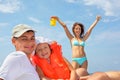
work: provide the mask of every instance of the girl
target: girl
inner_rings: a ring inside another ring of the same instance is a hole
[[[35,55],[33,56],[32,57],[33,62],[35,63],[37,67],[37,71],[39,75],[42,80],[60,80],[58,79],[67,80],[79,80],[76,78],[78,78],[77,76],[87,75],[87,71],[84,70],[86,69],[78,69],[75,71],[72,66],[68,61],[68,60],[63,57],[62,55],[61,46],[59,45],[55,42],[54,42],[50,44],[49,44],[45,42],[43,43],[39,43],[37,46],[37,47],[35,51]],[[80,75],[77,75],[78,73]],[[77,71],[77,74],[76,73]]]

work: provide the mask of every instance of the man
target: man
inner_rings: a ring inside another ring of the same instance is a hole
[[[35,32],[32,28],[27,25],[23,24],[21,24],[17,25],[13,30],[12,35],[12,43],[15,47],[16,51],[13,52],[8,55],[2,65],[0,69],[0,80],[40,80],[38,75],[36,71],[35,70],[35,69],[30,60],[30,56],[31,54],[34,50],[36,45],[35,42]]]

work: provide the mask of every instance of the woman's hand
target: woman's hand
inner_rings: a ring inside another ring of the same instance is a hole
[[[53,18],[57,20],[58,22],[59,18],[56,16],[51,16],[51,18]]]
[[[96,19],[98,22],[101,18],[101,16],[99,14],[97,17],[96,15]]]

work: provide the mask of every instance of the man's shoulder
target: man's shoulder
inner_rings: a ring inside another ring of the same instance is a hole
[[[14,60],[15,61],[16,60],[17,61],[26,59],[27,57],[25,53],[21,51],[13,51],[15,52],[11,52],[7,57],[7,59],[10,59],[8,60],[13,61]]]
[[[13,51],[15,52],[11,52],[9,56],[16,57],[23,57],[27,55],[23,52],[21,51]]]
[[[22,63],[27,61],[27,57],[26,56],[23,52],[16,51],[11,53],[5,58],[5,59],[3,63],[3,67],[8,67],[8,65],[10,69],[12,67],[15,66],[13,67],[21,65]]]

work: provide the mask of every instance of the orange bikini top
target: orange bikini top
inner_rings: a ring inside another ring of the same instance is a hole
[[[50,56],[50,63],[48,63],[48,61],[46,59],[40,58],[37,56],[36,55],[32,57],[32,59],[36,65],[40,67],[46,77],[53,79],[59,79],[68,80],[70,77],[70,71],[67,64],[65,62],[62,56],[62,53],[61,46],[56,43],[53,43],[50,45],[52,52]]]

